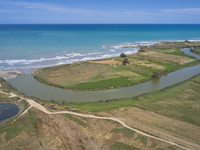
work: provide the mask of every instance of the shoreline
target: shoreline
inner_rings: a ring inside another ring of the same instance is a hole
[[[10,79],[11,79],[15,78],[23,73],[22,71],[18,70],[0,70],[0,77],[4,78],[5,80]]]
[[[101,64],[106,64],[115,67],[119,65],[115,65],[116,61],[116,59],[121,59],[119,56],[117,57],[113,57],[105,59],[101,59],[84,61],[79,61],[73,64],[65,64],[57,66],[47,67],[30,70],[31,74],[33,75],[35,79],[44,84],[51,86],[57,87],[63,89],[67,89],[77,91],[95,91],[102,90],[117,89],[131,86],[143,83],[153,79],[153,75],[146,76],[142,79],[133,82],[133,81],[125,83],[125,82],[120,85],[101,87],[88,88],[86,87],[82,88],[80,87],[76,88],[72,86],[68,85],[64,86],[65,85],[54,83],[55,82],[50,82],[46,79],[52,80],[50,77],[46,78],[43,74],[43,78],[41,78],[40,74],[41,72],[45,72],[47,70],[53,70],[49,72],[45,75],[55,74],[52,72],[59,69],[62,70],[62,69],[67,70],[66,65],[68,65],[72,68],[67,67],[70,69],[74,68],[74,66],[80,65],[84,63]],[[182,42],[159,42],[155,44],[151,45],[149,45],[141,46],[138,52],[134,54],[127,55],[127,58],[131,58],[135,55],[139,55],[148,56],[155,55],[151,51],[152,48],[157,48],[159,47],[160,49],[165,48],[169,48],[174,50],[170,50],[171,54],[164,54],[166,53],[161,54],[158,52],[156,52],[159,58],[163,58],[170,61],[176,63],[174,62],[181,64],[176,67],[176,68],[169,70],[167,70],[161,69],[163,73],[158,77],[158,78],[163,75],[165,75],[171,72],[182,69],[186,67],[193,66],[199,64],[198,62],[193,62],[197,59],[192,58],[191,56],[187,58],[185,54],[184,55],[179,53],[178,55],[176,54],[173,55],[173,51],[180,51],[180,49],[186,48],[190,48],[193,46],[189,44],[200,44],[196,42],[191,42],[186,41]],[[89,83],[91,83],[86,80],[81,81],[83,82],[79,82],[80,84],[88,82]],[[111,82],[116,82],[110,78],[111,80],[108,79]],[[119,60],[118,63],[122,66],[123,66]],[[109,61],[111,62],[109,63],[105,63],[105,61]],[[103,79],[96,82],[102,81],[107,80]],[[184,44],[184,45],[180,46],[179,43]],[[130,80],[128,76],[126,80]],[[144,65],[148,66],[148,63]],[[114,63],[110,61],[114,61],[115,61]],[[78,72],[81,70],[77,70]],[[67,76],[67,74],[64,75]],[[115,79],[117,78],[112,78]]]

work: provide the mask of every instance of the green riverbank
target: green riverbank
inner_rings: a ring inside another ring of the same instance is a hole
[[[200,110],[199,105],[200,107],[200,99],[199,101],[200,93],[200,74],[197,75],[187,80],[171,86],[165,88],[157,91],[144,94],[130,98],[126,98],[109,100],[95,102],[77,103],[72,102],[70,103],[63,101],[62,105],[55,101],[50,102],[46,101],[41,101],[46,105],[54,103],[56,105],[63,108],[68,107],[88,112],[94,112],[107,111],[118,108],[128,106],[138,107],[147,110],[155,112],[169,117],[196,125],[200,126],[200,117],[199,119]]]
[[[124,57],[120,57],[110,58],[102,60],[89,61],[81,62],[77,62],[73,64],[69,64],[51,67],[43,68],[33,71],[34,77],[40,82],[48,85],[66,89],[79,90],[103,90],[124,87],[142,83],[169,73],[179,69],[187,67],[196,65],[200,63],[198,60],[191,56],[187,55],[180,51],[181,48],[190,48],[194,46],[198,47],[200,46],[200,42],[189,42],[164,42],[149,46],[141,46],[139,51],[139,53],[125,56],[129,60],[129,64],[125,65],[122,64]]]

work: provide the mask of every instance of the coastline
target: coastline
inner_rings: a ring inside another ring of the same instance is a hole
[[[184,58],[187,55],[180,54],[176,54],[181,48],[185,48],[192,47],[192,45],[200,44],[199,42],[190,42],[186,41],[182,42],[159,42],[155,44],[135,47],[133,48],[140,48],[138,53],[127,55],[127,59],[133,56],[134,55],[144,54],[148,56],[149,55],[154,55],[154,53],[151,53],[152,48],[158,48],[162,49],[163,48],[162,46],[167,44],[167,48],[170,47],[170,52],[173,53],[169,55],[163,54],[159,54],[161,52],[158,52],[159,56],[157,56],[161,58],[163,57],[167,60],[182,64],[176,68],[171,70],[163,70],[161,75],[164,75],[171,72],[187,67],[196,65],[200,62],[193,63],[195,64],[191,63],[196,59],[191,60],[192,56],[188,57],[188,59]],[[152,79],[151,75],[147,76],[146,78],[133,83],[128,83],[124,85],[112,86],[97,88],[99,87],[91,88],[79,88],[69,87],[50,82],[41,78],[38,74],[44,71],[52,68],[53,70],[56,68],[64,68],[65,66],[66,65],[70,65],[71,67],[79,65],[79,64],[88,62],[94,64],[104,64],[116,67],[120,62],[117,63],[116,59],[119,59],[119,57],[114,57],[110,58],[102,59],[83,61],[77,62],[73,64],[64,64],[56,66],[40,68],[30,70],[31,73],[34,77],[36,79],[40,82],[50,86],[52,86],[64,89],[68,89],[76,91],[92,91],[103,90],[116,89],[124,87],[127,87],[139,84],[145,82],[146,82]],[[110,63],[105,63],[106,59]],[[184,46],[180,46],[180,44],[185,44]],[[174,55],[173,54],[174,51],[177,51]],[[125,48],[132,48],[132,46],[128,47]],[[144,65],[149,66],[149,63]],[[129,77],[126,78],[129,80]],[[111,82],[115,82],[114,80]],[[174,50],[177,49],[179,50]],[[182,60],[185,59],[184,61]]]

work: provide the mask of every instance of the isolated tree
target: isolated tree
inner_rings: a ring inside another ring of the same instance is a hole
[[[122,53],[121,52],[120,57],[126,57],[126,54]]]
[[[125,57],[123,60],[122,64],[125,65],[130,64],[129,60],[127,60],[129,59]]]

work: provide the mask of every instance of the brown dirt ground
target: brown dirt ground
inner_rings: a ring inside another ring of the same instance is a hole
[[[136,128],[153,135],[161,137],[180,144],[190,148],[193,149],[200,149],[200,144],[199,146],[200,141],[199,136],[200,138],[200,127],[183,122],[160,115],[153,112],[147,111],[139,108],[133,107],[123,107],[121,108],[105,112],[99,112],[98,115],[100,115],[112,117],[117,118],[128,124],[128,125]]]
[[[106,64],[115,65],[121,63],[117,61],[116,62],[113,58],[112,60],[102,60],[90,61],[88,62],[95,63]]]
[[[4,150],[11,149],[34,150],[36,149],[41,150],[56,150],[54,149],[64,150],[109,150],[113,144],[117,142],[121,142],[130,145],[143,149],[148,149],[165,148],[171,145],[149,138],[147,138],[147,144],[142,143],[138,138],[137,140],[138,134],[134,132],[134,137],[129,137],[131,138],[126,137],[121,133],[109,132],[115,128],[124,128],[120,125],[104,120],[95,119],[89,118],[84,119],[81,117],[73,116],[88,125],[87,127],[82,126],[62,115],[61,114],[57,115],[48,115],[34,108],[31,110],[36,112],[36,117],[39,119],[36,126],[39,134],[38,137],[33,133],[28,133],[23,131],[18,135],[14,138],[6,142],[5,137],[6,133],[0,134],[0,149]],[[151,147],[151,143],[156,143],[156,147]],[[26,114],[20,118],[23,119],[28,114]],[[180,149],[176,147],[178,150]]]

